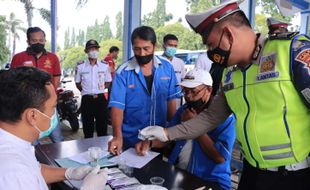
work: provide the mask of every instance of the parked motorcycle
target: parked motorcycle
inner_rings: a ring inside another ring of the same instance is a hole
[[[79,128],[79,124],[78,117],[79,113],[78,110],[77,99],[74,95],[73,91],[71,90],[66,90],[64,86],[63,88],[58,88],[57,91],[58,98],[57,103],[57,109],[61,122],[62,120],[66,120],[68,121],[73,132],[76,132]],[[61,83],[63,87],[66,83],[71,82],[71,80],[65,81],[66,80],[62,80]]]

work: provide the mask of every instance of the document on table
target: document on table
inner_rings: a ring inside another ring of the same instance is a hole
[[[119,160],[125,160],[125,164],[128,166],[136,168],[141,168],[144,166],[159,154],[159,153],[151,151],[147,151],[149,152],[145,155],[143,156],[138,155],[135,150],[134,148],[130,148],[128,149],[118,156],[111,158],[109,161],[113,162],[118,163]]]

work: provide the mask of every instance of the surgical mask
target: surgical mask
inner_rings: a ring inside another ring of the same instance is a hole
[[[166,55],[169,57],[173,57],[175,54],[177,50],[175,47],[166,47],[165,54]]]
[[[201,97],[199,100],[192,101],[188,101],[186,102],[187,104],[187,108],[191,109],[192,107],[193,109],[202,108],[205,104],[205,103],[202,99]]]
[[[207,51],[208,58],[215,63],[219,64],[225,67],[227,67],[228,63],[228,61],[231,51],[231,44],[229,50],[224,50],[219,47],[224,33],[224,31],[223,31],[218,45],[215,49]]]
[[[39,134],[39,139],[41,139],[41,138],[49,136],[54,130],[57,126],[58,122],[56,109],[52,117],[50,117],[43,113],[37,109],[36,110],[44,116],[48,118],[49,120],[50,118],[50,126],[46,131],[42,131],[36,126],[34,126],[36,130],[37,129],[40,133]]]
[[[99,51],[89,51],[88,53],[88,57],[92,59],[97,59],[99,54]]]
[[[148,63],[152,60],[154,55],[153,54],[149,54],[151,55],[141,56],[135,55],[135,57],[139,65],[144,65]]]
[[[36,44],[31,44],[30,48],[31,48],[33,52],[38,53],[39,53],[43,52],[44,48],[44,44],[38,43],[34,43]]]

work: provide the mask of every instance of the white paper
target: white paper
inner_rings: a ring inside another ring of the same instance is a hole
[[[128,149],[118,156],[112,158],[108,161],[111,161],[115,163],[118,163],[119,160],[125,160],[126,162],[125,164],[128,166],[136,168],[141,168],[144,166],[159,154],[159,153],[151,151],[147,151],[149,152],[145,155],[143,156],[138,155],[135,150],[134,148],[130,148]]]
[[[86,164],[92,161],[92,157],[91,159],[87,150],[86,152],[83,152],[73,156],[69,157],[68,158],[72,160],[82,164]],[[107,151],[103,151],[101,156],[99,157],[102,158],[106,156],[109,155],[109,152]]]

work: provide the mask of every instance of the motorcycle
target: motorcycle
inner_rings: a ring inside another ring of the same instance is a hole
[[[72,131],[75,132],[79,129],[79,123],[78,119],[79,111],[77,103],[77,99],[74,95],[73,91],[71,90],[66,90],[64,86],[67,83],[72,81],[70,80],[67,81],[63,80],[62,79],[61,83],[63,87],[57,89],[58,100],[57,101],[57,109],[60,119],[60,121],[67,120],[69,123]]]

